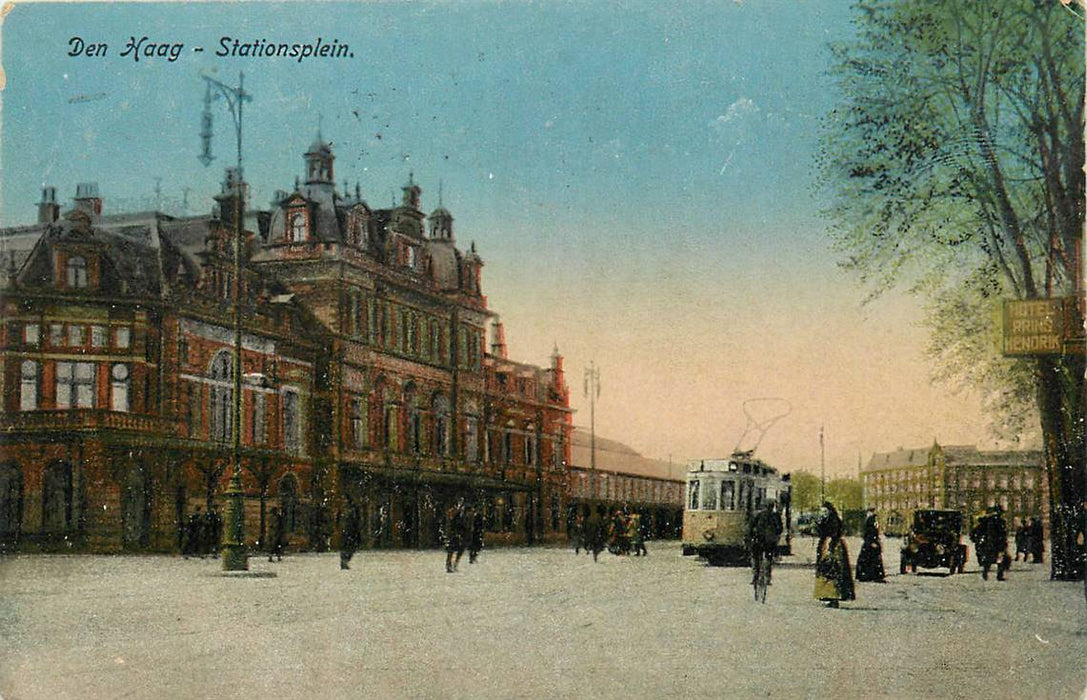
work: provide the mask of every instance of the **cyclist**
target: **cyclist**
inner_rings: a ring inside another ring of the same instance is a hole
[[[757,579],[762,561],[766,561],[767,584],[771,583],[772,573],[772,564],[783,528],[781,518],[776,509],[776,502],[768,501],[764,509],[756,513],[750,521],[747,539],[753,572],[753,584]]]

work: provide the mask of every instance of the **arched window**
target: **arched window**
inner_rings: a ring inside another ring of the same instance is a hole
[[[479,457],[479,416],[475,414],[474,407],[470,406],[466,415],[465,442],[465,459],[469,462],[476,462]]]
[[[447,456],[449,452],[449,401],[444,395],[440,394],[434,397],[433,408],[435,422],[434,449],[436,454],[440,456]]]
[[[524,442],[524,464],[531,466],[534,466],[536,462],[535,455],[535,442],[534,433],[535,429],[533,425],[529,424],[526,429],[528,433],[525,437]]]
[[[441,363],[442,359],[441,346],[441,336],[438,321],[430,321],[430,340],[431,348],[430,350],[431,360],[436,363]]]
[[[282,423],[284,447],[289,451],[297,453],[302,451],[302,419],[299,393],[294,390],[285,390],[282,396],[282,411],[283,419]]]
[[[36,361],[26,360],[21,363],[20,411],[32,411],[38,409],[39,367]]]
[[[70,288],[86,288],[88,283],[87,276],[87,263],[86,259],[80,256],[70,256],[67,261],[67,286]]]
[[[281,516],[283,519],[285,532],[296,532],[299,524],[299,502],[297,480],[293,474],[287,474],[281,480],[279,486],[279,504]]]
[[[422,454],[424,445],[423,428],[423,416],[414,384],[408,383],[403,392],[403,405],[406,411],[407,449],[413,454]]]
[[[47,533],[62,533],[70,530],[73,523],[72,500],[72,470],[68,463],[61,461],[51,463],[46,467],[43,480],[42,520],[43,530]]]
[[[350,408],[350,422],[351,442],[355,447],[360,448],[366,446],[368,439],[368,434],[366,416],[366,409],[364,402],[361,398],[352,398]]]
[[[151,491],[149,481],[149,475],[142,465],[136,465],[129,469],[124,483],[122,493],[122,527],[123,546],[128,547],[146,546],[150,537]]]
[[[2,542],[17,537],[21,529],[23,485],[22,475],[18,466],[14,463],[0,464],[0,549],[2,549]]]
[[[123,364],[114,364],[111,369],[111,411],[128,412],[130,408],[129,390],[130,382],[129,370],[127,366]]]
[[[213,357],[210,368],[210,412],[209,419],[211,440],[226,441],[232,437],[233,423],[233,358],[230,352],[226,350],[222,350]]]
[[[290,220],[290,240],[294,242],[302,242],[307,239],[306,224],[306,218],[303,213],[298,212],[291,215]]]

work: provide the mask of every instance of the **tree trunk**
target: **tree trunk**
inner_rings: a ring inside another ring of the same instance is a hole
[[[1083,546],[1076,541],[1085,492],[1083,441],[1083,419],[1082,391],[1076,392],[1076,397],[1066,401],[1061,361],[1055,358],[1042,357],[1037,360],[1037,398],[1045,449],[1045,466],[1050,492],[1051,554],[1051,578],[1058,580],[1078,580],[1084,576]],[[1070,371],[1082,373],[1082,361],[1072,361]],[[1073,380],[1073,389],[1077,386],[1082,387],[1082,380]],[[1067,422],[1064,415],[1066,406],[1070,410]]]

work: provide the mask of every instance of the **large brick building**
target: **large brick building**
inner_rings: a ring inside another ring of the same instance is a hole
[[[426,546],[437,543],[440,513],[461,497],[483,504],[492,538],[530,542],[560,535],[566,471],[569,456],[570,411],[561,358],[556,349],[546,369],[508,359],[501,326],[481,290],[480,256],[456,248],[450,212],[439,206],[428,218],[420,209],[420,188],[410,181],[400,207],[372,210],[358,194],[335,189],[331,147],[319,138],[305,155],[306,180],[290,193],[277,193],[271,212],[248,212],[244,220],[242,455],[248,541],[263,539],[268,503],[280,506],[295,545],[326,548],[334,537],[337,512],[348,494],[362,504],[367,546]],[[74,209],[61,218],[53,190],[46,188],[37,224],[0,231],[0,240],[25,244],[8,252],[2,311],[3,413],[0,417],[0,540],[25,547],[70,547],[88,550],[177,548],[181,522],[197,507],[215,507],[226,485],[233,437],[232,254],[236,187],[229,174],[214,215],[177,219],[156,213],[104,216],[95,188],[81,186]]]
[[[874,453],[861,475],[866,506],[875,507],[887,533],[902,534],[910,526],[913,510],[931,508],[960,510],[968,519],[992,505],[1001,505],[1010,526],[1037,516],[1047,522],[1048,505],[1042,453],[1038,451],[982,451],[973,446],[942,446],[935,442],[930,448],[902,449],[884,453]]]

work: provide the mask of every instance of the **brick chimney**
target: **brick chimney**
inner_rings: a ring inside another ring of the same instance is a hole
[[[491,348],[491,354],[500,358],[507,358],[507,347],[504,334],[504,325],[496,318],[493,324],[493,338]]]
[[[551,359],[551,370],[553,387],[557,394],[563,396],[567,391],[563,366],[564,360],[555,343]]]
[[[43,187],[42,192],[42,198],[38,205],[38,224],[47,224],[55,222],[59,219],[60,207],[56,200],[56,187]]]
[[[102,211],[102,200],[100,196],[97,183],[90,182],[77,184],[76,196],[74,198],[76,209],[81,210],[95,217],[100,216]]]

